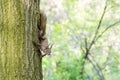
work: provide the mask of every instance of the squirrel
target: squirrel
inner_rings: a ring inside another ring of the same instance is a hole
[[[38,35],[39,43],[32,42],[34,43],[33,44],[37,49],[38,53],[41,53],[40,57],[41,56],[42,57],[46,55],[51,53],[51,49],[53,45],[49,45],[48,42],[48,40],[46,36],[46,30],[47,18],[44,12],[45,11],[40,10],[40,17],[37,24],[38,30]]]

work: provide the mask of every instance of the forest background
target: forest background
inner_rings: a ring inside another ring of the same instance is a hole
[[[80,80],[119,80],[120,78],[120,59],[119,61],[120,55],[120,27],[120,23],[119,25],[120,19],[120,0],[108,0],[107,2],[104,0],[41,0],[41,3],[40,8],[44,10],[47,15],[47,34],[49,38],[49,42],[50,42],[54,44],[52,50],[52,52],[50,56],[46,56],[43,60],[43,71],[44,79],[47,80],[79,80],[80,76],[82,79]],[[91,43],[98,27],[100,23],[100,27],[98,31],[97,36],[99,37],[93,44],[89,54],[88,53],[88,58],[86,58],[86,59],[81,56],[86,55],[86,49]],[[103,19],[101,21],[102,14],[103,15]],[[105,8],[106,5],[106,10]]]

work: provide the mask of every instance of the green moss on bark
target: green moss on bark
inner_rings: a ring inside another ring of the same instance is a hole
[[[38,3],[40,2],[37,0],[0,0],[0,80],[42,80],[42,76],[41,72],[42,66],[41,61],[38,56],[35,52],[32,43],[32,41],[37,41],[37,16],[36,16],[39,9]]]
[[[16,6],[15,2],[17,1],[11,0],[2,0],[1,3],[1,12],[2,10],[1,19],[2,21],[0,22],[0,26],[2,30],[1,29],[0,36],[0,51],[1,49],[0,53],[1,57],[0,55],[0,64],[1,62],[0,70],[1,80],[23,80],[22,73],[23,75],[23,58],[22,60],[24,53],[25,55],[25,50],[24,46],[26,45],[24,44],[25,40],[24,37],[25,33],[24,24],[24,20],[23,16],[24,18],[23,12],[22,3],[18,3],[16,4],[20,4]],[[21,0],[16,0],[19,1]]]

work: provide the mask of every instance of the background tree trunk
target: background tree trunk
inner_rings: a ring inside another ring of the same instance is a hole
[[[40,60],[37,54],[36,54],[32,44],[32,41],[36,41],[37,39],[37,20],[39,8],[39,1],[37,0],[0,0],[0,80],[42,80],[42,67],[41,58]]]

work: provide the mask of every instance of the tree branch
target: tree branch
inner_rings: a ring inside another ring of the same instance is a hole
[[[95,34],[92,40],[88,49],[90,50],[95,41],[96,38],[98,34],[100,28],[105,14],[107,7],[107,1],[106,1],[104,9],[101,17],[98,24]]]

